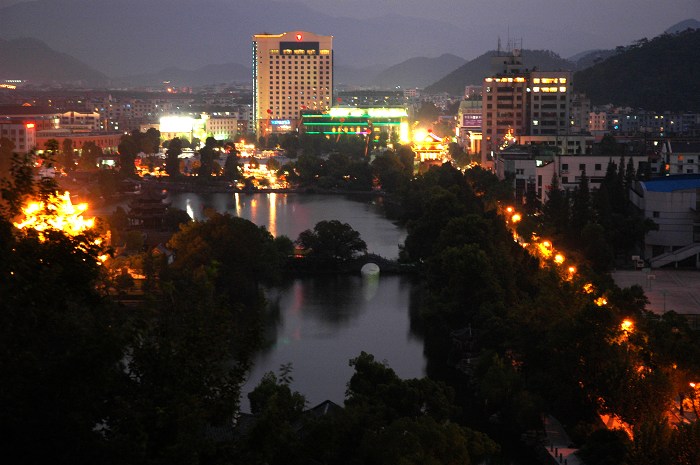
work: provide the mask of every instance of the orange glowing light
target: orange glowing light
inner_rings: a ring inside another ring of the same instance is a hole
[[[506,210],[508,213],[512,213],[513,211],[513,207],[507,207]]]
[[[576,268],[574,266],[570,266],[568,269],[568,271],[570,274],[574,274],[576,272]]]
[[[537,247],[541,255],[546,258],[548,258],[552,255],[551,245],[552,244],[547,241],[538,244]]]
[[[94,227],[94,218],[88,219],[83,218],[82,213],[88,208],[86,203],[73,205],[70,199],[70,194],[66,192],[62,195],[52,195],[46,203],[42,201],[30,201],[22,210],[25,217],[22,221],[13,224],[19,229],[31,228],[41,232],[50,229],[62,231],[70,235],[75,236],[85,231]]]
[[[515,213],[511,218],[512,222],[516,223],[520,221],[521,219],[521,215],[517,213]]]
[[[625,319],[621,324],[621,328],[624,332],[628,333],[633,331],[634,327],[634,325],[633,321],[629,319]]]
[[[608,303],[607,302],[606,298],[601,296],[601,297],[596,298],[594,301],[595,304],[600,307],[604,306]]]
[[[583,287],[584,292],[588,294],[590,294],[594,292],[594,288],[592,284],[590,283],[586,283]]]
[[[297,41],[301,41],[303,38],[302,34],[298,33],[296,35],[296,39]]]
[[[556,254],[554,257],[554,262],[558,264],[562,264],[565,260],[564,256],[561,254]]]
[[[27,123],[26,126],[27,129],[30,129],[35,127],[35,124],[33,123]]]

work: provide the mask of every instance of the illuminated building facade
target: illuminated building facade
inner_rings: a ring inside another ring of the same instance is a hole
[[[61,128],[63,129],[91,131],[96,131],[101,129],[101,115],[97,112],[87,112],[69,111],[61,114],[59,123]]]
[[[239,123],[237,118],[229,116],[215,116],[213,115],[205,120],[205,131],[207,135],[213,137],[218,141],[234,140],[239,130]]]
[[[530,72],[529,84],[531,91],[528,95],[530,107],[529,134],[534,135],[565,135],[570,133],[571,120],[570,115],[570,102],[573,88],[572,84],[571,73],[567,71],[559,72]]]
[[[333,78],[333,59],[332,36],[325,36],[303,31],[293,31],[280,34],[257,34],[252,37],[253,53],[253,87],[255,131],[259,138],[274,132],[287,132],[297,127],[299,123],[301,111],[306,110],[323,112],[330,109],[332,100]]]
[[[480,97],[477,99],[461,100],[457,116],[458,124],[457,137],[461,146],[468,150],[468,152],[473,154],[481,152],[482,130],[482,101]]]
[[[47,142],[52,139],[58,141],[59,147],[63,146],[64,140],[69,139],[72,141],[72,145],[75,150],[81,150],[88,143],[93,143],[106,152],[116,152],[123,133],[117,132],[106,132],[102,131],[96,132],[74,132],[66,130],[47,130],[37,132],[36,139],[36,144],[39,149],[43,150]]]
[[[377,136],[382,132],[387,132],[390,141],[393,133],[399,141],[404,143],[409,141],[408,111],[402,107],[335,107],[326,112],[301,111],[302,117],[299,129],[308,134],[337,135],[347,134],[360,135],[372,135]]]
[[[421,162],[434,161],[443,162],[447,160],[449,149],[448,151],[449,138],[445,138],[447,142],[432,132],[425,132],[419,131],[413,135],[413,142],[411,147],[416,156],[416,160]]]

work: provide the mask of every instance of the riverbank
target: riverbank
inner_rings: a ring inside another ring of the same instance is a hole
[[[187,192],[192,193],[231,193],[254,194],[276,193],[291,194],[312,194],[335,195],[350,195],[383,196],[387,194],[381,190],[354,190],[332,189],[324,189],[313,186],[288,188],[245,188],[241,189],[230,185],[229,181],[211,180],[206,182],[194,181],[176,181],[172,180],[164,181],[153,179],[143,180],[143,184],[153,186],[158,189],[181,193]]]

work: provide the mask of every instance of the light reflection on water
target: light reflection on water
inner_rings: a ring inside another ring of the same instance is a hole
[[[401,378],[413,378],[425,376],[425,362],[422,340],[411,332],[408,307],[411,303],[411,291],[413,284],[409,278],[398,276],[381,276],[370,279],[344,275],[340,276],[299,278],[267,293],[271,303],[279,313],[276,317],[276,323],[269,327],[266,338],[269,345],[257,355],[247,383],[243,387],[242,409],[246,412],[249,407],[246,395],[258,384],[265,373],[271,371],[277,374],[281,365],[291,362],[293,381],[291,387],[305,395],[310,407],[328,399],[342,405],[347,383],[354,372],[347,362],[364,351],[373,354],[378,361],[385,361]]]
[[[243,387],[242,410],[249,411],[249,404],[245,395],[255,387],[266,372],[278,372],[281,365],[292,362],[292,388],[305,395],[310,407],[328,399],[342,405],[347,383],[354,372],[347,362],[364,351],[373,354],[378,361],[384,361],[403,378],[424,377],[426,364],[422,340],[411,332],[409,311],[415,286],[409,278],[398,276],[380,276],[364,278],[358,275],[308,277],[291,280],[286,284],[267,291],[270,308],[269,322],[266,332],[267,345],[256,357],[248,381]],[[369,198],[354,202],[346,197],[299,194],[201,194],[182,193],[169,196],[173,207],[183,209],[188,204],[197,219],[203,219],[204,208],[210,208],[248,219],[259,225],[264,225],[274,235],[286,235],[294,241],[303,230],[313,228],[318,221],[335,219],[349,224],[358,231],[370,251],[391,259],[398,256],[398,245],[405,240],[405,231],[389,221]]]
[[[387,258],[397,258],[399,250],[399,244],[403,242],[406,235],[405,231],[386,219],[376,204],[369,198],[356,201],[337,195],[289,194],[229,194],[223,193],[207,194],[185,193],[172,193],[167,200],[172,203],[173,207],[188,211],[198,220],[205,219],[204,210],[208,208],[245,218],[259,225],[265,226],[273,235],[285,235],[294,241],[302,231],[313,228],[316,223],[323,220],[337,220],[349,224],[360,233],[370,253],[376,253]]]

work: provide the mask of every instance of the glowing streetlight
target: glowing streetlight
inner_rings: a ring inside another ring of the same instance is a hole
[[[521,215],[517,213],[516,213],[512,215],[511,220],[512,222],[516,223],[520,221],[521,219]]]
[[[632,332],[634,328],[634,324],[632,320],[626,319],[621,323],[621,329],[626,333],[630,333]]]
[[[554,258],[554,262],[560,265],[565,261],[565,257],[561,254],[557,253]]]
[[[573,266],[569,266],[568,269],[569,274],[572,275],[576,272],[576,268]]]

